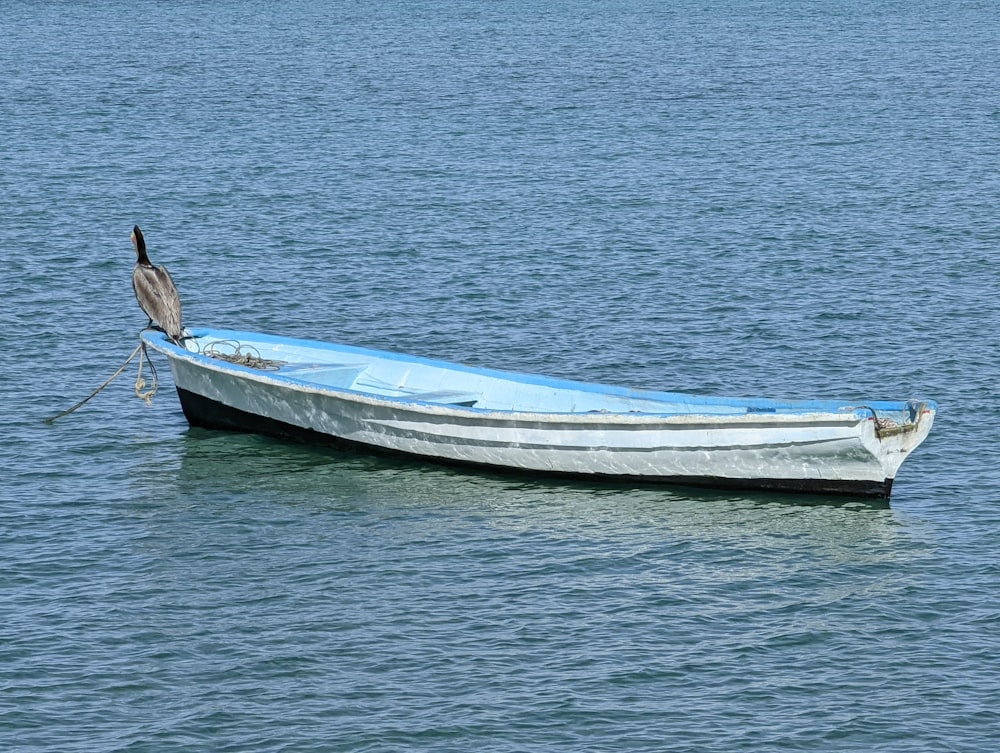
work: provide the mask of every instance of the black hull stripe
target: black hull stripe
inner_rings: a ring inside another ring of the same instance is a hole
[[[261,434],[313,444],[323,445],[370,454],[402,456],[440,465],[480,468],[493,472],[500,471],[519,475],[555,477],[633,483],[653,483],[723,489],[794,492],[801,493],[850,496],[887,499],[891,494],[892,478],[881,481],[856,481],[825,479],[776,479],[758,478],[750,479],[698,476],[628,476],[530,470],[419,455],[344,439],[237,409],[178,387],[177,391],[185,417],[192,426],[210,429],[218,429]]]
[[[651,453],[667,451],[679,453],[684,452],[700,453],[714,451],[748,451],[767,448],[811,447],[819,445],[844,441],[840,438],[818,440],[777,442],[761,444],[721,445],[688,445],[680,446],[664,445],[636,447],[596,447],[584,445],[559,445],[559,450],[584,452],[599,449],[613,453]],[[463,439],[463,445],[482,448],[510,448],[515,446],[519,449],[532,450],[551,449],[552,444],[481,439]],[[430,444],[447,444],[452,440],[448,437],[414,430],[400,430],[399,437],[405,434],[406,438]]]

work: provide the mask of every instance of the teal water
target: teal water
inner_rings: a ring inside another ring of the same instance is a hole
[[[1000,151],[1000,6],[992,2],[642,2],[42,2],[0,3],[0,379],[0,749],[14,751],[994,751],[1000,744],[1000,646],[996,356]],[[130,227],[143,227],[154,262],[168,265],[183,295],[186,322],[315,337],[475,363],[641,387],[780,397],[936,398],[941,409],[930,438],[901,468],[890,507],[827,499],[550,483],[461,473],[186,427],[164,363],[151,408],[134,398],[132,369],[80,411],[49,427],[40,421],[87,395],[126,358],[145,319],[132,299]]]

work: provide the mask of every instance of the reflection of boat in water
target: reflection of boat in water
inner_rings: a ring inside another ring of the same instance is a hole
[[[888,498],[899,465],[930,431],[936,409],[934,401],[791,401],[706,397],[632,389],[499,371],[350,346],[228,330],[197,329],[181,348],[157,331],[143,332],[144,342],[168,357],[183,410],[191,425],[263,433],[470,466],[601,480],[679,483],[711,487],[849,494]]]

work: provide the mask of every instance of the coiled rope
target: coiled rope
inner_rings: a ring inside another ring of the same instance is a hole
[[[200,352],[204,355],[231,363],[259,370],[276,371],[288,362],[280,360],[263,358],[258,350],[253,345],[245,345],[235,340],[216,340],[206,344]]]

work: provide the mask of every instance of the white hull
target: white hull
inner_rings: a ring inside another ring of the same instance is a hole
[[[749,410],[712,413],[685,412],[672,415],[640,412],[559,412],[480,409],[366,393],[291,379],[277,373],[246,368],[175,348],[156,333],[144,335],[146,342],[167,355],[186,416],[195,425],[256,431],[357,446],[447,462],[539,473],[681,482],[717,486],[847,493],[887,497],[902,460],[926,437],[934,416],[933,403],[906,404],[913,420],[878,429],[870,411],[852,410]]]

